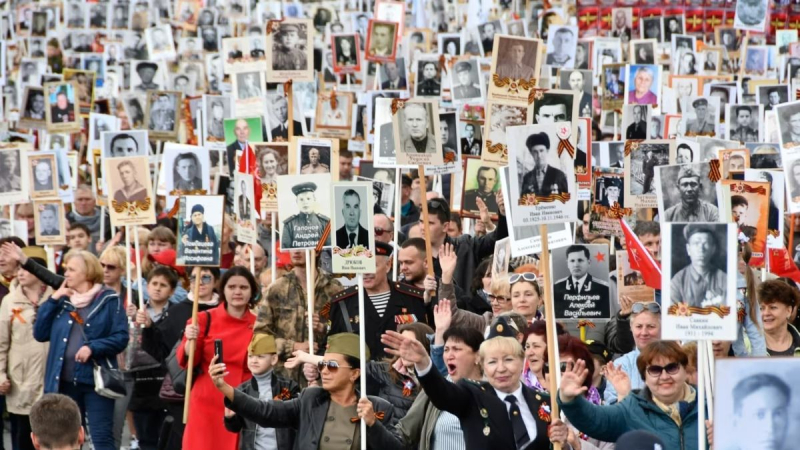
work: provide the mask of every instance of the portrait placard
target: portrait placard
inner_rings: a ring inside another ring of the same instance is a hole
[[[231,175],[239,169],[240,158],[243,151],[251,142],[263,142],[262,117],[246,117],[248,118],[226,119],[223,122],[226,147],[226,164]]]
[[[632,269],[629,263],[627,251],[616,251],[617,288],[619,297],[626,296],[636,302],[648,303],[654,301],[655,290],[646,285],[643,277],[640,271]]]
[[[626,209],[624,185],[625,173],[624,169],[594,167],[594,200],[590,211],[589,224],[590,232],[608,237],[614,236],[620,238],[624,237],[618,216],[620,214],[628,215],[631,211]]]
[[[443,77],[444,73],[442,65],[437,55],[420,55],[415,59],[416,67],[415,97],[424,98],[440,98],[443,86]]]
[[[0,149],[0,201],[5,204],[13,204],[26,202],[28,198],[29,187],[28,184],[29,170],[23,149],[19,147],[5,148]]]
[[[374,163],[376,167],[397,168],[412,168],[412,165],[399,165],[397,159],[395,143],[395,137],[391,105],[394,99],[390,98],[376,97],[374,109],[374,142],[373,147]]]
[[[472,58],[471,59],[460,61],[455,64],[452,70],[448,71],[451,78],[451,92],[453,103],[459,105],[478,102],[481,102],[485,95],[484,77],[482,76],[478,59]]]
[[[441,132],[439,122],[438,101],[413,99],[403,102],[399,102],[396,112],[393,111],[392,121],[397,160],[398,164],[423,165],[431,166],[444,164],[441,148]]]
[[[220,239],[223,230],[224,196],[184,196],[179,199],[178,226],[178,244],[176,265],[184,266],[218,267],[220,260],[221,244]]]
[[[256,35],[258,36],[238,37],[229,37],[222,39],[223,54],[225,58],[223,67],[226,74],[232,74],[242,72],[262,72],[267,70],[267,64],[264,40],[264,35]]]
[[[376,269],[375,248],[373,225],[372,191],[373,185],[369,182],[342,182],[333,185],[331,202],[334,212],[331,227],[331,234],[333,238],[332,265],[334,273],[374,273]]]
[[[626,86],[627,79],[626,74],[628,67],[626,64],[613,63],[607,64],[597,71],[601,74],[601,84],[603,91],[601,106],[603,111],[613,111],[622,109],[627,91]]]
[[[250,174],[239,172],[234,173],[234,208],[236,219],[236,237],[237,241],[254,245],[258,245],[257,212],[254,202],[250,199],[255,199],[254,188],[254,177]]]
[[[430,175],[440,175],[462,171],[462,162],[460,144],[457,125],[457,114],[454,110],[449,112],[443,112],[439,114],[439,128],[442,142],[441,151],[444,164],[440,166],[433,166],[426,168],[426,173]]]
[[[394,215],[394,203],[395,199],[394,192],[394,184],[389,182],[381,181],[361,176],[356,176],[355,181],[369,182],[372,186],[373,200],[373,215],[380,214],[385,214],[389,216]],[[379,170],[377,173],[381,173]]]
[[[481,199],[486,206],[489,212],[492,217],[497,217],[499,210],[496,198],[496,192],[500,189],[499,176],[499,168],[492,166],[484,165],[480,159],[475,157],[465,158],[466,169],[464,175],[463,192],[461,206],[461,213],[462,217],[473,218],[480,218],[480,209],[477,203],[477,199]]]
[[[28,154],[28,162],[29,178],[31,181],[30,198],[35,199],[58,197],[58,184],[56,159],[54,154],[42,154],[37,152]]]
[[[763,105],[744,105],[728,104],[726,115],[729,119],[726,127],[727,139],[738,141],[743,144],[749,142],[762,142],[763,129],[760,125],[762,121],[763,113]]]
[[[508,154],[509,154],[507,134],[507,128],[510,127],[531,124],[532,118],[529,105],[525,103],[510,104],[506,102],[498,102],[488,101],[486,111],[488,115],[484,129],[486,134],[484,141],[484,148],[481,154],[481,159],[487,164],[501,167],[508,164]]]
[[[580,97],[575,91],[567,90],[558,90],[552,89],[541,94],[541,98],[535,98],[530,109],[529,114],[532,119],[531,124],[552,124],[558,122],[569,122],[573,124],[570,136],[577,136],[578,118],[579,117],[578,110]]]
[[[145,28],[145,38],[147,45],[148,54],[150,59],[155,61],[168,60],[173,60],[176,56],[176,51],[173,39],[172,29],[170,25],[166,23],[152,27]]]
[[[149,147],[148,132],[144,130],[128,130],[124,131],[114,131],[102,132],[100,136],[101,140],[101,146],[96,150],[101,150],[102,154],[104,158],[135,156],[148,156],[150,152]]]
[[[82,117],[87,117],[94,108],[94,93],[96,82],[97,73],[94,71],[69,69],[65,68],[63,71],[63,78],[64,82],[75,81],[75,94],[80,113]]]
[[[767,18],[769,10],[769,4],[768,0],[748,0],[750,1],[737,2],[734,17],[734,28],[740,30],[758,32],[766,32]]]
[[[749,263],[750,266],[759,268],[764,266],[767,248],[766,243],[768,228],[770,198],[770,183],[759,181],[722,180],[723,197],[727,201],[723,204],[725,216],[729,217],[737,226],[737,241],[742,244],[746,243],[750,245],[752,253]]]
[[[22,108],[19,124],[19,128],[31,128],[42,129],[46,128],[46,113],[44,89],[32,86],[26,86],[25,89],[22,104]]]
[[[34,202],[35,241],[37,245],[66,245],[66,224],[64,206],[62,201],[58,199],[53,199]]]
[[[224,120],[232,116],[231,100],[229,96],[215,95],[204,95],[202,102],[203,113],[202,118],[204,122],[203,131],[203,142],[208,149],[225,150]]]
[[[510,238],[507,237],[495,242],[494,251],[492,261],[491,273],[492,279],[504,279],[509,274],[509,266],[511,255]]]
[[[203,147],[179,144],[169,142],[164,144],[162,162],[164,179],[161,180],[167,194],[166,210],[171,210],[172,206],[179,196],[186,195],[210,195],[210,170],[211,166],[209,153],[207,149]]]
[[[296,169],[289,173],[309,174],[328,173],[332,174],[332,179],[338,179],[338,147],[339,141],[336,139],[312,138],[302,138],[293,137],[290,148],[295,149],[296,159],[289,169]]]
[[[145,118],[146,128],[149,132],[152,139],[165,140],[176,139],[178,134],[181,114],[181,93],[177,91],[148,91],[146,95],[147,101]]]
[[[609,250],[607,245],[601,244],[576,244],[563,248],[554,249],[551,253],[551,264],[553,275],[553,302],[556,320],[606,319],[611,317],[609,280]]]
[[[150,176],[149,159],[146,155],[120,158],[103,158],[103,170],[106,175],[105,179],[109,201],[109,212],[112,225],[119,227],[130,225],[152,225],[156,224],[155,205],[155,197],[152,191],[152,184]]]
[[[289,143],[261,143],[251,143],[256,155],[256,166],[259,179],[259,185],[257,188],[262,189],[261,208],[261,212],[278,212],[278,204],[277,177],[281,175],[286,175],[289,173],[288,152]]]
[[[730,148],[718,151],[721,164],[722,174],[722,178],[725,179],[733,178],[733,175],[738,175],[743,174],[744,170],[749,167],[749,153],[746,148]]]
[[[775,109],[777,116],[781,148],[784,149],[800,146],[800,101],[796,101],[779,105]]]
[[[737,294],[736,290],[737,256],[736,224],[732,223],[662,223],[662,257],[662,338],[672,340],[717,340],[732,341],[737,338]]]
[[[657,186],[655,182],[655,171],[656,167],[669,164],[669,157],[674,140],[653,140],[640,143],[625,159],[625,165],[629,170],[625,178],[625,194],[627,198],[626,207],[637,209],[642,208],[657,208],[658,204],[657,195]]]
[[[777,170],[751,169],[745,169],[745,181],[756,181],[765,182],[770,185],[770,196],[768,213],[767,218],[767,248],[781,248],[784,244],[783,234],[784,228],[784,219],[783,208],[786,191],[785,190],[784,173]]]
[[[659,65],[651,65],[637,64],[627,66],[625,71],[627,76],[627,87],[625,90],[625,104],[651,105],[656,109],[661,103],[660,98],[661,94],[662,74],[662,67]]]
[[[561,90],[571,90],[579,100],[578,113],[579,117],[592,117],[592,103],[593,81],[592,72],[589,70],[573,69],[559,70],[559,85]]]
[[[708,162],[702,162],[689,164],[656,166],[655,181],[657,188],[659,216],[661,222],[720,222],[719,201],[722,197],[721,184],[709,180],[710,167]]]
[[[399,35],[398,32],[399,23],[392,21],[371,19],[368,24],[367,35],[365,46],[367,60],[376,63],[385,63],[396,60],[397,47],[396,40]]]
[[[70,82],[52,82],[44,84],[45,101],[46,123],[48,132],[53,133],[71,133],[80,131],[81,127],[79,108],[76,95],[78,88],[77,81]]]
[[[593,147],[591,129],[592,119],[588,117],[581,117],[578,122],[578,131],[576,143],[576,149],[574,163],[576,177],[579,189],[591,189],[592,168],[593,164],[592,155],[590,151]]]
[[[330,188],[332,179],[330,174],[313,174],[309,175],[286,175],[278,177],[278,196],[281,207],[278,212],[279,219],[282,224],[281,237],[281,250],[312,249],[316,247],[331,217]],[[330,246],[330,235],[324,245]]]
[[[315,129],[321,137],[326,137],[338,139],[347,139],[351,138],[352,119],[353,95],[349,93],[334,92],[330,93],[319,93],[316,108]]]
[[[116,116],[108,114],[101,114],[92,112],[89,116],[89,138],[88,147],[93,149],[96,148],[102,148],[102,133],[110,131],[119,131],[121,122]]]
[[[259,115],[263,113],[266,103],[266,99],[264,95],[264,87],[266,83],[263,71],[245,71],[235,73],[231,75],[232,83],[232,91],[234,95],[234,109],[236,117],[241,117]]]
[[[532,88],[536,87],[541,67],[541,62],[543,45],[542,40],[507,36],[495,34],[493,39],[491,72],[492,76],[489,82],[488,99],[504,102],[513,101],[527,101]]]
[[[283,82],[291,80],[295,82],[308,81],[314,81],[313,48],[314,29],[310,19],[287,18],[282,21],[270,21],[267,25],[266,55],[267,61],[267,68],[266,77],[272,82]]]
[[[509,165],[511,169],[510,189],[511,209],[516,221],[515,225],[527,226],[546,223],[558,223],[577,220],[577,191],[574,173],[574,160],[568,148],[574,148],[574,135],[571,135],[572,124],[567,122],[559,122],[555,124],[545,124],[508,127],[509,157]]]

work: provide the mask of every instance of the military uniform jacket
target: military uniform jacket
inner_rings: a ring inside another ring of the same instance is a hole
[[[418,321],[427,323],[426,310],[422,290],[401,282],[389,283],[391,296],[383,316],[379,316],[366,291],[364,295],[365,313],[360,315],[358,304],[358,286],[353,286],[334,296],[331,301],[330,324],[329,335],[345,332],[359,333],[359,320],[366,320],[366,332],[365,341],[370,351],[372,360],[382,360],[385,356],[384,347],[380,341],[380,336],[388,330],[396,331],[398,325]]]
[[[487,382],[478,382],[462,379],[457,383],[448,382],[432,365],[430,372],[418,378],[421,385],[433,405],[440,410],[449,412],[459,418],[467,450],[517,450],[513,431],[506,404],[497,394],[494,388]],[[550,450],[547,428],[550,423],[550,400],[548,395],[522,385],[523,395],[536,423],[537,431],[535,439],[524,449],[528,450]],[[519,404],[520,409],[527,405]]]
[[[454,88],[454,99],[468,99],[482,96],[481,95],[481,90],[478,88],[473,85],[459,85]]]
[[[433,79],[426,79],[419,83],[417,90],[417,95],[430,96],[439,96],[441,91],[441,83]]]
[[[314,213],[307,214],[303,213],[299,213],[285,220],[281,240],[281,250],[291,249],[314,248],[317,244],[322,235],[325,228],[330,221],[328,217],[320,214]],[[325,244],[330,246],[330,236]]]
[[[609,297],[609,287],[606,282],[599,280],[594,280],[590,274],[587,274],[579,293],[578,286],[573,281],[571,275],[556,282],[554,286],[554,301],[555,307],[554,309],[556,318],[592,318],[590,317],[574,317],[569,315],[569,311],[580,311],[578,307],[569,308],[571,303],[582,304],[588,302],[595,302],[595,307],[586,307],[587,312],[600,310],[600,314],[596,318],[607,318],[610,316]]]
[[[283,428],[292,428],[298,431],[293,450],[311,450],[319,448],[325,423],[328,418],[328,411],[330,403],[330,394],[322,388],[316,387],[309,387],[302,391],[298,398],[285,401],[262,401],[235,390],[233,402],[225,398],[225,406],[243,417],[262,427]],[[384,413],[381,422],[386,428],[394,428],[398,418],[394,416],[391,405],[386,401],[377,397],[368,396],[376,413]],[[367,448],[375,450],[380,449],[378,435],[367,428]]]

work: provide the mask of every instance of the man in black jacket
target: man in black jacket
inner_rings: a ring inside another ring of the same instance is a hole
[[[248,368],[254,376],[240,385],[237,390],[255,399],[264,398],[284,401],[297,398],[300,393],[300,387],[295,381],[280,377],[273,372],[273,367],[278,361],[277,348],[274,335],[257,333],[253,337],[248,347]],[[238,415],[234,411],[226,410],[224,421],[225,427],[229,432],[240,433],[239,450],[254,450],[259,447],[256,443],[274,440],[277,444],[278,449],[292,449],[295,439],[295,431],[290,428],[283,428],[279,429],[259,427],[252,421]]]
[[[294,450],[317,449],[324,440],[327,448],[337,448],[348,449],[360,441],[360,426],[358,418],[356,384],[360,376],[359,337],[349,332],[329,336],[329,345],[323,360],[318,365],[321,369],[322,387],[307,387],[297,398],[285,401],[265,400],[256,399],[236,390],[224,381],[225,367],[222,363],[209,366],[209,373],[214,384],[225,396],[225,406],[247,420],[251,420],[260,427],[291,428],[297,430],[297,438],[294,445]],[[385,400],[375,397],[368,397],[377,412],[368,419],[374,420],[376,416],[386,427],[393,427],[398,419],[394,416],[392,406]],[[377,433],[367,432],[368,449],[378,450]]]

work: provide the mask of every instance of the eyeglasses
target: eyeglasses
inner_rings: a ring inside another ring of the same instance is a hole
[[[118,266],[110,264],[100,263],[102,268],[105,269],[112,270],[110,271],[116,270],[119,268]]]
[[[504,303],[510,301],[510,297],[498,296],[497,296],[490,294],[486,296],[490,303],[496,302],[495,301]]]
[[[526,272],[520,274],[516,273],[511,275],[509,279],[510,284],[514,284],[522,279],[522,280],[533,283],[537,281],[537,278],[535,274],[530,272]]]
[[[681,366],[679,363],[674,362],[668,364],[665,366],[652,365],[647,367],[646,371],[650,376],[655,377],[659,377],[665,370],[668,375],[673,375],[677,374]]]
[[[646,310],[654,314],[659,314],[661,310],[659,304],[655,302],[649,302],[645,303],[641,302],[637,302],[632,305],[632,314],[638,314]]]
[[[384,233],[391,233],[391,230],[385,229],[379,227],[375,227],[374,230],[375,236],[381,237]]]
[[[331,360],[322,360],[317,363],[317,369],[321,372],[326,366],[330,372],[336,372],[340,368],[347,368],[352,369],[352,366],[348,366],[340,365],[337,361]]]
[[[210,275],[202,275],[200,279],[201,284],[208,284],[212,282],[212,276]],[[193,284],[196,280],[196,277],[197,276],[193,275],[189,277],[189,281]]]

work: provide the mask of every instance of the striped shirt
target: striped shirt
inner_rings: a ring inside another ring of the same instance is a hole
[[[389,302],[391,295],[391,291],[386,291],[388,292],[378,294],[370,295],[369,297],[378,313],[381,318],[383,317]]]
[[[445,411],[441,411],[435,425],[434,431],[431,437],[431,450],[465,450],[466,447],[459,419],[454,415]]]

